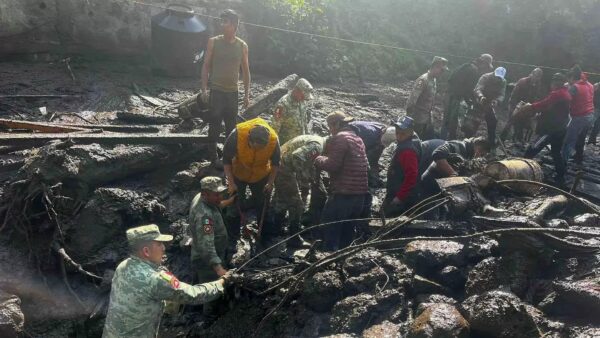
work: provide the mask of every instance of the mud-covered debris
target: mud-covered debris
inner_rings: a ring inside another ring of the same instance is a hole
[[[401,337],[401,326],[388,321],[385,321],[380,324],[375,325],[363,331],[362,338],[370,338],[397,337]]]
[[[445,303],[445,304],[456,305],[457,301],[450,297],[438,294],[423,294],[415,296],[415,300],[418,304],[416,314],[418,315],[422,313],[426,308],[434,304]]]
[[[552,219],[545,222],[545,226],[549,228],[552,228],[565,229],[569,228],[569,224],[566,220],[562,219]]]
[[[456,307],[450,304],[442,303],[437,304],[432,304],[425,309],[413,322],[410,327],[407,338],[464,338],[469,337],[469,324],[457,309]]]
[[[193,162],[187,170],[181,171],[176,174],[171,181],[174,187],[180,191],[199,191],[201,187],[200,181],[203,177],[208,175],[209,168],[210,166],[210,162]]]
[[[465,246],[466,250],[467,260],[470,262],[477,262],[492,255],[497,251],[499,244],[495,239],[485,236],[481,236],[469,241]]]
[[[465,256],[464,245],[460,243],[452,241],[425,241],[419,240],[411,242],[406,245],[404,255],[409,265],[418,272],[422,274],[426,274],[433,269],[439,268],[448,265],[453,265],[460,266],[464,264],[465,260]]]
[[[516,252],[512,254],[502,257],[490,257],[480,262],[470,270],[465,287],[465,291],[466,295],[473,295],[496,289],[500,287],[507,287],[513,292],[518,295],[523,295],[526,291],[530,281],[535,277],[537,260],[527,255],[520,252]]]
[[[539,305],[542,310],[549,314],[558,316],[563,315],[575,316],[579,318],[588,318],[596,323],[600,323],[600,318],[597,313],[600,313],[600,277],[576,281],[560,281],[553,283],[554,292],[550,293]]]
[[[13,337],[20,337],[23,332],[25,318],[20,306],[21,304],[19,297],[3,292],[5,291],[0,290],[0,337],[12,338]]]
[[[372,249],[365,249],[350,257],[346,259],[343,265],[343,270],[351,276],[357,276],[361,274],[369,271],[378,265],[374,261],[382,256],[382,253],[376,250]]]
[[[455,266],[445,266],[439,273],[439,279],[443,285],[447,286],[451,289],[456,290],[463,288],[466,282],[466,278],[464,270]]]
[[[332,316],[330,322],[332,332],[337,333],[362,332],[368,325],[382,321],[394,315],[397,311],[402,309],[404,303],[402,294],[394,290],[387,290],[379,294],[375,295],[365,293],[354,296],[348,297],[336,303],[332,310]]]
[[[418,275],[414,275],[410,288],[411,292],[415,295],[422,294],[442,294],[447,295],[451,293],[449,289],[442,285],[434,281],[428,279],[424,277]]]
[[[580,215],[576,216],[573,220],[573,225],[575,226],[590,227],[600,227],[600,215],[596,214],[587,213]]]
[[[342,298],[342,293],[343,285],[340,274],[334,270],[329,270],[327,271],[320,272],[305,281],[302,293],[302,301],[311,309],[318,312],[324,312],[329,311],[336,302]]]
[[[351,277],[346,280],[344,284],[344,292],[348,295],[355,295],[361,293],[373,293],[378,291],[382,289],[387,285],[391,286],[390,277],[386,273],[384,269],[380,267],[375,267],[371,271],[358,275],[360,276]]]
[[[524,303],[513,293],[495,290],[478,295],[472,296],[465,300],[461,305],[462,312],[469,323],[471,327],[471,332],[477,336],[486,336],[502,338],[525,338],[540,337],[541,335],[532,316],[528,311]]]

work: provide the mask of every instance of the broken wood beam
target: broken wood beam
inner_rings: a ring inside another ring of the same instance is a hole
[[[177,124],[182,121],[178,117],[161,115],[152,115],[139,113],[121,112],[117,112],[117,119],[127,122],[141,124]]]
[[[20,120],[0,119],[0,126],[4,126],[8,128],[15,129],[23,129],[37,131],[47,133],[59,133],[80,132],[87,131],[87,129],[74,127],[64,126],[55,124],[40,122],[24,121]]]
[[[263,92],[254,99],[253,102],[241,115],[243,119],[247,120],[255,118],[262,114],[271,112],[270,111],[280,98],[293,88],[300,77],[296,74],[291,74],[277,83],[275,85]]]
[[[0,133],[0,145],[23,146],[40,146],[52,140],[70,141],[77,144],[89,144],[93,143],[113,145],[120,144],[178,144],[209,143],[208,136],[182,133],[160,134],[141,134],[119,133],[80,134],[51,133],[37,134],[12,134]]]
[[[12,99],[16,98],[31,99],[52,98],[54,99],[67,98],[74,98],[82,96],[80,95],[68,95],[48,94],[22,94],[18,95],[0,95],[0,99]]]
[[[161,129],[155,126],[135,125],[121,125],[99,124],[72,124],[60,124],[61,126],[65,126],[77,128],[90,129],[100,129],[105,131],[116,132],[141,133],[157,133]]]

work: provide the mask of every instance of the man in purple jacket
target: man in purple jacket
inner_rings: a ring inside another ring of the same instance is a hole
[[[330,179],[330,192],[321,217],[321,222],[325,223],[346,220],[350,221],[333,224],[325,227],[323,232],[324,238],[325,250],[334,251],[347,246],[351,244],[357,224],[353,219],[361,218],[364,214],[365,202],[368,197],[368,162],[363,141],[349,124],[354,119],[341,112],[335,112],[328,115],[326,120],[331,136],[326,143],[323,155],[315,158],[315,168],[328,172]]]

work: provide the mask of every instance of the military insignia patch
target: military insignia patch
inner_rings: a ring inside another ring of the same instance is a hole
[[[213,232],[213,220],[207,217],[205,217],[202,222],[203,230],[205,234],[212,234]]]
[[[178,289],[180,285],[180,283],[178,279],[170,272],[166,271],[161,271],[159,274],[161,278],[168,282],[174,289]]]

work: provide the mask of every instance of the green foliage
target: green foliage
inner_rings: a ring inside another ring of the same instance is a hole
[[[511,0],[500,1],[486,0],[418,0],[248,0],[246,4],[246,21],[295,31],[433,52],[448,58],[453,66],[457,66],[482,53],[492,53],[497,59],[559,67],[569,67],[575,63],[582,63],[586,70],[600,71],[596,62],[600,49],[600,0],[545,0],[533,1]],[[254,28],[247,28],[253,44],[252,61],[256,67],[281,75],[295,72],[312,79],[335,81],[348,78],[384,81],[398,81],[400,74],[413,78],[425,71],[433,55],[325,39],[314,36]],[[532,70],[528,67],[508,65],[510,79],[515,79]]]

